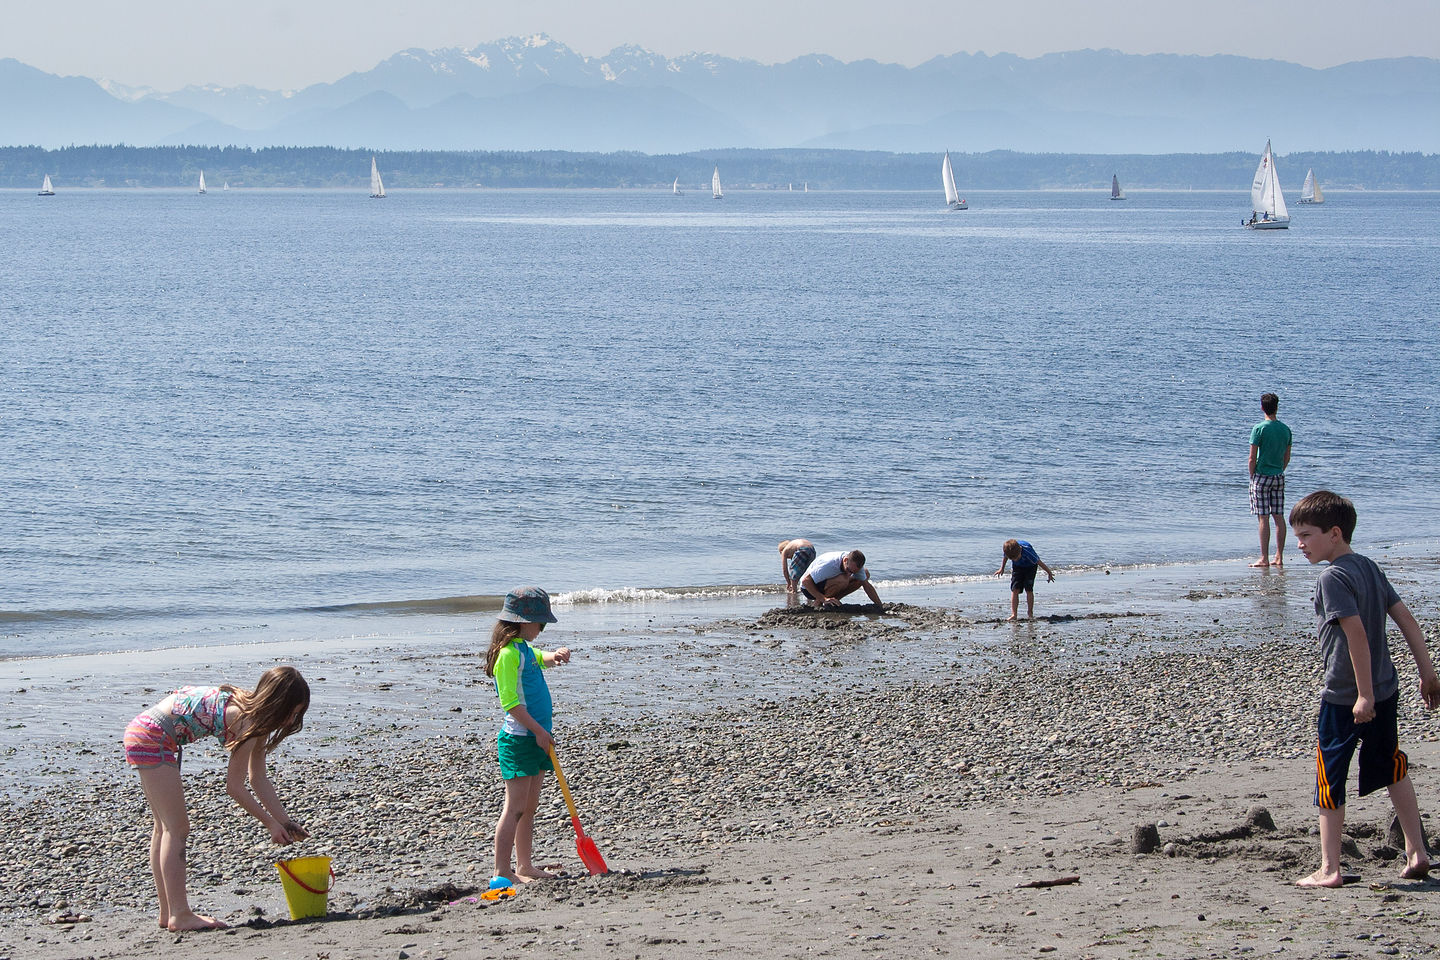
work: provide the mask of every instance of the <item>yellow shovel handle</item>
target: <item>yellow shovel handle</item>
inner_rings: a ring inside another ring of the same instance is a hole
[[[549,751],[557,781],[568,809],[572,821],[578,824],[578,814],[567,785],[559,762],[552,743]]]

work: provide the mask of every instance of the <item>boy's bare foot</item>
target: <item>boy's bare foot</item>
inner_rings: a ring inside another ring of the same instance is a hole
[[[166,928],[172,932],[225,929],[229,926],[222,921],[212,917],[191,912],[171,919]]]
[[[545,864],[536,866],[532,865],[530,868],[517,870],[518,882],[525,883],[542,880],[555,879],[558,875],[557,871],[561,868],[561,864]]]
[[[1424,860],[1407,864],[1406,868],[1402,871],[1400,875],[1402,879],[1413,880],[1420,880],[1424,879],[1428,876],[1432,866],[1428,860]]]
[[[1012,615],[1009,617],[1003,622],[1016,622],[1018,619],[1017,615]]]
[[[1263,557],[1258,560],[1249,564],[1250,568],[1268,568],[1270,565],[1270,561],[1266,558]]]
[[[1344,880],[1340,873],[1326,873],[1321,869],[1308,876],[1295,881],[1295,885],[1306,888],[1338,888],[1343,886]]]
[[[1283,567],[1284,565],[1283,558],[1277,555],[1273,561],[1273,565],[1277,567]]]

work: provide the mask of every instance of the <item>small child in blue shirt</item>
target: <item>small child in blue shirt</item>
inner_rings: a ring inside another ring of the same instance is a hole
[[[1011,615],[1006,622],[1018,620],[1018,607],[1020,591],[1025,591],[1027,598],[1027,619],[1034,619],[1034,584],[1038,568],[1045,570],[1049,582],[1055,581],[1053,571],[1043,562],[1029,542],[1009,538],[1002,546],[1002,564],[994,575],[1003,575],[1007,562],[1012,565],[1011,585]]]

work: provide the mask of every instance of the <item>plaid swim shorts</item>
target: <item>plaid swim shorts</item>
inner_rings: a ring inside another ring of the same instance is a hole
[[[1250,512],[1256,516],[1271,515],[1284,515],[1284,493],[1285,479],[1283,474],[1269,475],[1256,475],[1250,478]]]

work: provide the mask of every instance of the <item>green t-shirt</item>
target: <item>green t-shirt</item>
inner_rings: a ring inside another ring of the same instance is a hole
[[[1292,445],[1292,433],[1289,427],[1280,421],[1267,419],[1255,425],[1250,435],[1250,444],[1258,448],[1255,471],[1256,475],[1269,476],[1283,474],[1285,467],[1286,453]]]

